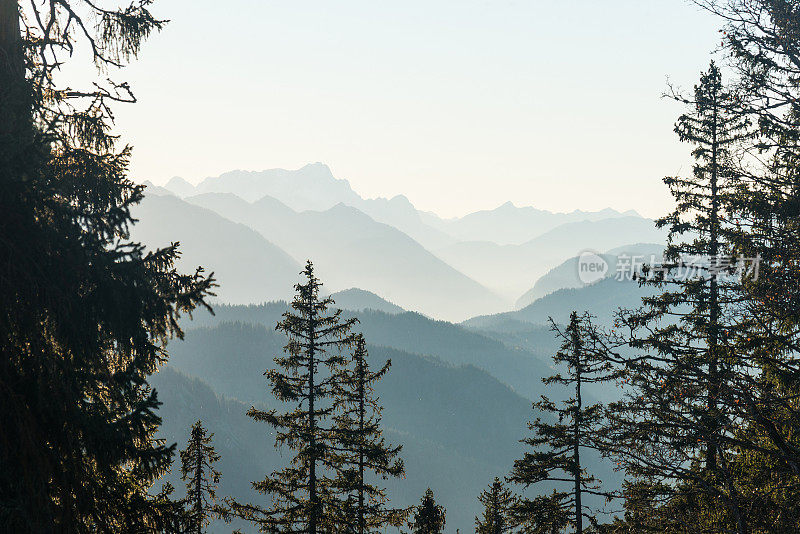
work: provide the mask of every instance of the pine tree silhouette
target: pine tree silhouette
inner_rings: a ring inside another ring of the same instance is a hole
[[[486,490],[481,493],[479,500],[484,506],[484,511],[482,517],[475,517],[476,534],[501,534],[512,531],[516,526],[514,518],[514,511],[517,505],[517,499],[510,490],[506,488],[501,480],[496,477]]]
[[[657,221],[657,226],[669,228],[669,241],[662,265],[645,267],[640,283],[660,289],[657,295],[644,298],[642,309],[621,312],[618,326],[631,333],[630,346],[636,350],[625,372],[632,388],[627,401],[615,407],[615,441],[637,492],[653,493],[657,501],[674,498],[696,502],[701,508],[711,501],[723,502],[741,519],[742,503],[729,476],[730,470],[719,465],[720,456],[726,465],[738,447],[734,419],[728,416],[736,410],[731,388],[734,369],[748,364],[735,353],[734,341],[739,330],[736,307],[741,282],[734,272],[732,204],[739,185],[735,162],[735,147],[752,135],[748,119],[739,112],[739,97],[724,86],[719,68],[712,62],[707,72],[702,74],[692,98],[680,98],[691,109],[679,117],[675,129],[680,139],[693,145],[694,169],[690,178],[670,177],[664,178],[676,202],[675,211]],[[661,523],[668,524],[675,516],[668,512]],[[712,530],[725,528],[718,524]]]
[[[613,494],[602,489],[599,481],[585,469],[581,459],[581,451],[587,449],[604,450],[605,418],[603,404],[583,405],[583,391],[586,384],[608,382],[618,378],[619,373],[609,360],[603,334],[594,327],[588,314],[581,316],[572,311],[568,326],[563,331],[553,321],[551,326],[564,343],[553,358],[556,365],[565,367],[565,372],[543,379],[546,384],[559,384],[573,387],[574,394],[562,403],[555,403],[545,396],[533,406],[540,413],[551,416],[546,419],[538,418],[528,425],[535,435],[522,441],[534,449],[515,462],[508,480],[526,487],[548,482],[557,486],[569,482],[574,487],[569,491],[556,487],[551,494],[523,500],[517,507],[516,516],[533,532],[560,532],[570,524],[577,532],[583,532],[583,519],[587,518],[594,522],[596,516],[583,503],[584,494],[613,498]]]
[[[0,525],[12,532],[135,532],[176,530],[179,508],[167,492],[150,488],[169,467],[175,449],[156,439],[159,401],[146,380],[165,361],[164,342],[173,335],[180,336],[179,315],[203,304],[214,283],[200,271],[186,276],[176,271],[177,246],[149,252],[129,239],[130,211],[142,198],[144,186],[134,185],[127,177],[131,147],[119,146],[111,127],[111,107],[115,102],[135,100],[127,84],[102,81],[85,89],[60,86],[54,73],[84,54],[73,56],[72,50],[85,48],[105,79],[138,54],[148,35],[164,25],[148,11],[149,1],[118,7],[77,0],[26,4],[24,21],[20,18],[21,1],[0,1],[0,266],[0,496]]]
[[[412,534],[439,534],[443,532],[446,520],[446,511],[444,507],[436,504],[432,490],[428,488],[422,498],[420,503],[415,509],[413,517],[409,524]]]
[[[696,161],[692,178],[668,177],[664,179],[677,203],[676,211],[656,222],[659,227],[670,227],[669,245],[665,254],[665,261],[676,263],[688,257],[708,258],[708,264],[700,267],[707,274],[698,280],[667,280],[661,275],[652,280],[655,285],[677,286],[678,291],[667,291],[649,304],[665,315],[683,303],[693,308],[690,313],[674,311],[681,317],[684,329],[676,345],[691,342],[691,336],[701,339],[704,346],[693,347],[702,361],[695,362],[706,368],[707,373],[706,418],[703,425],[713,435],[706,441],[705,460],[707,469],[716,470],[717,444],[714,437],[718,408],[716,404],[722,379],[719,367],[725,348],[720,346],[722,308],[730,298],[733,283],[721,283],[723,276],[736,266],[731,265],[732,253],[729,236],[732,229],[728,222],[732,197],[735,192],[736,174],[732,159],[732,148],[750,135],[749,121],[738,112],[738,98],[724,88],[719,68],[712,62],[695,89],[694,99],[683,101],[692,107],[692,112],[680,116],[675,128],[680,140],[695,145],[692,154]],[[683,239],[694,232],[695,238]],[[682,349],[676,347],[670,356]],[[662,335],[655,343],[664,342]]]
[[[342,532],[354,532],[361,534],[380,531],[385,525],[400,526],[405,520],[407,510],[387,508],[385,490],[366,481],[365,475],[373,475],[383,479],[390,477],[404,477],[403,461],[397,457],[403,446],[391,446],[386,444],[382,434],[381,423],[382,408],[374,392],[374,384],[387,373],[392,361],[388,361],[377,371],[371,371],[368,361],[368,353],[363,335],[359,334],[354,337],[354,350],[348,367],[341,370],[339,378],[340,391],[336,398],[335,435],[334,449],[339,457],[339,476],[335,484],[341,492],[350,496],[343,501],[338,530]]]
[[[214,467],[220,458],[212,444],[213,433],[209,435],[199,419],[192,427],[190,437],[186,448],[180,452],[182,480],[186,482],[187,495],[185,500],[188,506],[187,516],[189,531],[197,534],[201,534],[204,528],[216,517],[221,517],[225,515],[225,509],[217,500],[216,491],[221,475]]]
[[[313,534],[335,530],[337,511],[342,508],[339,498],[342,491],[335,483],[341,459],[335,450],[335,436],[332,418],[335,412],[334,400],[340,389],[339,382],[342,368],[348,363],[343,351],[353,344],[352,327],[356,319],[341,320],[341,310],[331,311],[332,299],[320,297],[321,283],[314,274],[313,264],[309,260],[301,274],[307,279],[294,287],[297,293],[291,305],[291,311],[285,313],[276,328],[290,338],[284,349],[285,355],[274,358],[278,368],[265,373],[275,397],[280,401],[294,405],[293,410],[281,413],[277,410],[262,411],[252,407],[247,414],[257,421],[264,421],[276,430],[276,447],[284,446],[295,453],[290,466],[275,472],[253,485],[255,489],[272,497],[273,505],[268,508],[237,504],[233,507],[239,515],[257,523],[263,532],[300,532]]]

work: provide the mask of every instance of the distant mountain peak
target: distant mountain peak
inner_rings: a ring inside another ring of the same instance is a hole
[[[165,184],[164,188],[181,197],[190,195],[196,193],[196,187],[186,180],[178,176],[174,176]]]
[[[318,162],[309,163],[305,164],[302,168],[315,168],[326,171],[327,172],[332,174],[330,170],[330,167],[325,163],[317,161]]]
[[[166,185],[185,185],[192,186],[193,185],[183,178],[179,176],[173,176],[167,183]]]
[[[331,295],[335,303],[335,307],[355,311],[360,311],[369,309],[391,314],[397,314],[405,312],[403,308],[394,304],[374,293],[369,291],[356,288],[352,288],[337,292]]]
[[[144,185],[146,189],[145,191],[145,195],[175,195],[172,191],[163,187],[157,186],[150,181],[149,180],[145,180],[142,185]]]
[[[410,200],[406,196],[402,194],[398,194],[389,199],[389,202],[392,203],[406,205],[413,207],[413,205]]]
[[[299,173],[304,173],[312,172],[315,177],[330,180],[345,182],[348,180],[336,178],[327,164],[320,162],[313,162],[305,165],[296,171]]]
[[[266,195],[271,196],[297,211],[312,210],[327,210],[339,201],[354,205],[361,199],[352,189],[348,181],[334,177],[329,167],[323,163],[317,162],[305,165],[298,169],[290,170],[277,168],[258,171],[233,170],[214,177],[205,178],[197,187],[197,192],[226,192],[233,193],[250,202],[257,201]]]
[[[359,214],[359,216],[369,217],[368,215],[356,208],[343,202],[338,202],[332,207],[324,211],[344,213]]]

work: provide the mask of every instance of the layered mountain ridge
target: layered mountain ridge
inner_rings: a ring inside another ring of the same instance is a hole
[[[184,267],[201,265],[215,272],[221,282],[217,302],[254,303],[285,298],[296,278],[297,267],[311,258],[330,292],[356,288],[371,292],[403,309],[450,321],[461,321],[475,316],[499,313],[530,303],[532,299],[563,287],[575,287],[573,277],[563,274],[537,286],[538,279],[584,250],[602,251],[637,243],[663,242],[663,232],[632,210],[621,212],[609,208],[593,212],[577,210],[563,214],[509,203],[449,220],[417,209],[406,197],[364,199],[355,192],[347,180],[336,178],[326,164],[314,163],[295,170],[233,171],[206,178],[196,185],[176,176],[163,187],[149,185],[147,198],[139,209],[145,224],[133,236],[149,246],[164,246],[167,238],[182,241]],[[195,247],[208,234],[220,245]],[[261,236],[257,246],[252,235],[244,237],[248,228]],[[174,195],[173,201],[155,198]],[[224,246],[236,242],[242,247]],[[261,284],[255,291],[251,283]]]

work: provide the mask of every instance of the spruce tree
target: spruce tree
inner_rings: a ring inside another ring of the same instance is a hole
[[[391,361],[387,361],[378,371],[371,371],[368,361],[368,353],[363,335],[359,334],[354,337],[354,350],[348,366],[340,371],[338,385],[340,389],[335,404],[336,409],[333,450],[338,457],[338,479],[334,484],[343,495],[337,531],[362,534],[380,531],[385,525],[400,526],[407,516],[406,510],[387,508],[385,490],[369,482],[366,478],[404,477],[403,461],[397,457],[403,447],[387,445],[382,435],[381,420],[382,407],[374,391],[374,384],[385,375],[391,366]]]
[[[409,523],[412,534],[439,534],[443,532],[446,521],[446,512],[445,508],[437,504],[434,498],[434,493],[429,487],[424,494],[419,505],[415,508],[412,520]]]
[[[698,511],[712,501],[722,502],[742,522],[742,499],[731,478],[730,465],[736,440],[733,435],[737,424],[732,405],[731,386],[735,372],[742,364],[732,345],[739,327],[735,311],[740,283],[734,272],[737,266],[731,239],[734,224],[732,203],[740,180],[734,163],[736,149],[751,136],[750,121],[740,113],[740,97],[725,87],[719,70],[713,62],[702,76],[691,98],[676,97],[689,107],[689,111],[679,117],[675,129],[681,141],[692,144],[695,161],[691,178],[669,177],[664,179],[677,203],[673,212],[657,221],[657,226],[669,228],[669,241],[662,265],[646,266],[640,283],[658,288],[657,295],[644,298],[642,309],[622,312],[618,326],[631,333],[630,347],[637,349],[626,370],[632,388],[627,402],[616,406],[615,438],[629,475],[635,480],[632,487],[641,488],[648,483],[655,498],[697,503]],[[678,517],[669,512],[663,521]]]
[[[693,363],[704,367],[707,375],[705,407],[707,420],[704,424],[713,435],[705,443],[704,459],[708,470],[716,469],[716,446],[714,437],[722,377],[720,368],[725,332],[722,323],[722,309],[736,297],[732,293],[738,285],[737,280],[729,281],[734,258],[729,236],[731,231],[731,202],[737,181],[733,150],[750,136],[750,121],[739,112],[740,98],[725,88],[719,68],[712,61],[709,70],[702,75],[691,99],[674,96],[692,109],[680,116],[674,128],[680,140],[695,145],[692,155],[696,160],[692,178],[668,177],[664,180],[676,201],[676,208],[671,214],[657,221],[657,227],[669,227],[669,242],[664,258],[668,266],[685,267],[680,263],[690,258],[706,260],[706,264],[692,265],[704,273],[695,279],[671,279],[663,274],[650,280],[658,286],[677,286],[677,291],[666,291],[648,302],[651,314],[648,319],[669,314],[679,317],[685,327],[657,332],[655,343],[669,343],[669,338],[678,334],[680,346],[671,351],[677,354],[690,346],[697,359]]]
[[[514,512],[517,500],[510,490],[506,488],[501,480],[496,477],[486,490],[481,493],[479,500],[484,507],[482,517],[475,517],[476,534],[502,534],[513,531],[515,527]]]
[[[217,501],[216,492],[221,475],[214,466],[220,459],[212,444],[213,433],[209,435],[199,419],[192,427],[186,449],[180,451],[182,480],[186,483],[187,493],[185,501],[188,508],[186,516],[188,525],[188,531],[198,534],[202,533],[204,528],[216,517],[221,517],[225,514],[224,507]]]
[[[517,507],[517,514],[529,530],[536,532],[559,532],[569,524],[578,532],[583,532],[584,517],[595,522],[594,513],[582,502],[585,494],[610,498],[615,497],[612,493],[601,489],[600,482],[584,468],[581,458],[582,450],[604,450],[604,406],[600,404],[584,405],[583,398],[585,385],[613,381],[620,375],[607,357],[608,349],[601,333],[593,326],[589,315],[580,316],[572,311],[569,324],[563,330],[552,321],[552,327],[563,343],[553,359],[556,365],[565,367],[564,373],[542,379],[545,384],[560,384],[573,388],[574,394],[564,401],[557,403],[544,396],[533,407],[547,418],[539,417],[528,425],[535,435],[522,441],[533,449],[516,461],[508,480],[527,487],[547,482],[554,483],[553,494],[532,499],[523,499]]]
[[[105,78],[138,54],[146,37],[164,24],[149,12],[149,1],[109,8],[83,0],[71,0],[25,3],[25,17],[20,17],[21,2],[2,0],[0,6],[0,266],[0,493],[0,525],[12,532],[127,532],[166,531],[175,528],[175,504],[166,492],[149,491],[156,480],[168,469],[174,449],[156,439],[158,398],[146,381],[167,357],[162,347],[169,336],[180,335],[178,316],[204,303],[213,282],[200,272],[184,275],[175,270],[176,246],[150,252],[129,240],[130,208],[141,200],[144,188],[126,178],[131,148],[119,145],[111,129],[111,107],[115,102],[134,101],[128,85],[102,81],[84,90],[59,86],[53,74],[72,58],[72,50],[85,47]]]
[[[336,451],[333,416],[335,412],[334,400],[340,389],[341,370],[348,363],[343,351],[353,344],[352,327],[356,319],[341,319],[341,310],[331,310],[333,299],[320,297],[321,283],[314,273],[313,265],[309,260],[302,272],[306,282],[295,285],[296,296],[276,328],[288,336],[283,355],[274,358],[278,368],[264,372],[278,401],[294,405],[290,411],[249,409],[248,415],[257,421],[264,421],[276,430],[275,447],[286,447],[295,453],[290,465],[253,484],[258,492],[272,496],[272,507],[266,508],[239,504],[234,507],[239,514],[257,523],[263,532],[306,533],[329,532],[336,528],[337,511],[341,509],[340,497],[341,489],[335,484],[341,461]]]

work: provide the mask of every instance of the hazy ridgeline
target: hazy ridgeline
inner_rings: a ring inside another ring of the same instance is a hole
[[[654,228],[652,221],[631,213],[620,214],[612,210],[563,214],[505,205],[491,211],[474,213],[457,220],[442,220],[416,209],[406,200],[363,200],[353,192],[345,180],[336,180],[325,165],[315,164],[293,171],[275,170],[258,173],[232,172],[203,182],[195,189],[180,188],[175,180],[166,185],[172,190],[150,186],[148,196],[134,214],[142,220],[134,229],[134,237],[154,247],[178,239],[183,247],[182,265],[213,264],[220,281],[219,300],[226,303],[247,304],[287,298],[298,269],[291,270],[291,257],[296,265],[311,257],[330,292],[357,287],[377,294],[406,309],[441,319],[460,321],[476,315],[504,311],[525,295],[548,270],[588,249],[604,252],[614,249],[639,250],[644,248],[636,243],[663,243],[665,233]],[[583,285],[571,277],[539,286],[537,297],[563,287]],[[269,273],[269,283],[256,283],[263,273]],[[285,182],[303,184],[288,192]],[[657,251],[657,244],[643,249]],[[429,236],[441,236],[435,243]]]

